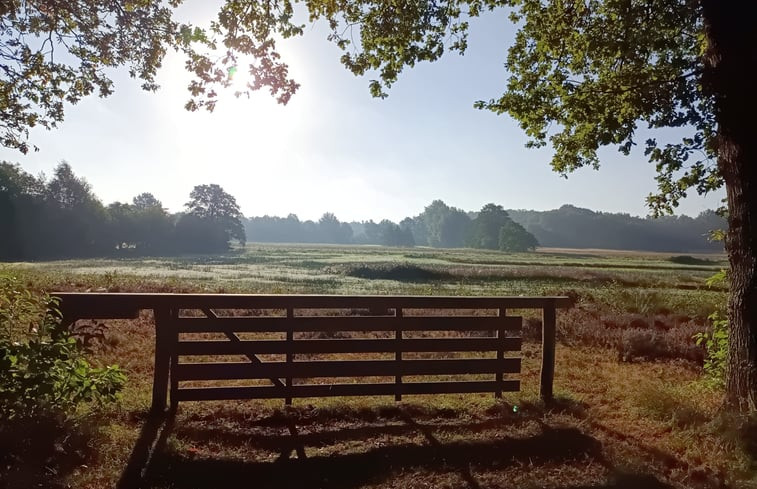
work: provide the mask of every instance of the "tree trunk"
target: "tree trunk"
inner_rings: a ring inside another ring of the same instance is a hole
[[[726,401],[729,406],[743,412],[757,412],[757,131],[755,125],[757,114],[757,78],[752,74],[757,62],[757,44],[755,8],[750,2],[724,2],[720,0],[702,0],[708,50],[705,58],[704,89],[713,96],[717,130],[718,169],[726,184],[729,211],[726,244],[730,265],[730,294],[728,306],[729,328],[729,349],[726,385]]]

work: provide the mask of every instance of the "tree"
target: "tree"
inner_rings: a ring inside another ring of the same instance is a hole
[[[500,228],[498,247],[500,251],[517,252],[533,251],[538,245],[537,239],[521,225],[511,220],[510,220]]]
[[[132,239],[139,253],[162,253],[168,251],[171,244],[169,240],[174,229],[174,223],[172,218],[159,200],[150,193],[142,193],[133,198],[133,205],[134,233]]]
[[[465,241],[469,233],[472,222],[467,213],[459,209],[452,207],[449,212],[444,218],[441,223],[440,232],[440,246],[449,248],[461,247],[465,245]]]
[[[352,237],[352,228],[346,223],[341,223],[333,213],[325,212],[318,222],[318,226],[320,237],[319,241],[326,243],[337,243],[342,244],[349,243]]]
[[[227,193],[217,184],[195,186],[190,194],[190,201],[185,205],[190,215],[218,227],[223,234],[226,243],[232,239],[238,239],[243,245],[247,239],[242,222],[243,216],[234,197]],[[193,224],[192,229],[197,229]]]
[[[162,202],[156,198],[150,193],[146,192],[138,195],[133,198],[133,204],[134,208],[138,210],[143,211],[151,209],[159,209],[163,210]]]
[[[90,185],[84,178],[76,176],[68,162],[62,162],[55,168],[53,178],[45,184],[45,204],[46,208],[41,225],[42,240],[46,243],[56,243],[55,250],[48,245],[43,245],[47,256],[88,256],[107,253],[112,250],[107,239],[102,238],[107,235],[108,226],[106,209],[92,191]]]
[[[437,247],[442,246],[442,223],[450,212],[450,208],[441,200],[434,200],[430,205],[426,206],[423,213],[419,216],[421,220],[425,225],[428,246]]]
[[[227,250],[229,246],[229,236],[228,232],[220,222],[209,219],[200,217],[189,212],[178,217],[174,231],[173,250],[175,251],[193,253],[214,253]]]
[[[381,230],[378,224],[377,224],[372,220],[363,223],[364,227],[364,234],[368,243],[373,244],[379,244],[381,241]]]
[[[67,162],[63,161],[54,169],[54,177],[47,183],[46,188],[47,199],[58,206],[63,209],[72,209],[90,204],[97,200],[91,189],[91,185],[84,179],[75,175],[72,168]]]
[[[500,235],[500,230],[505,226],[512,222],[507,213],[502,206],[490,203],[483,206],[477,217],[473,221],[471,228],[471,233],[468,239],[468,245],[474,248],[495,249],[499,249]]]
[[[115,249],[122,250],[129,248],[136,248],[136,242],[135,238],[137,234],[136,213],[135,207],[128,204],[117,202],[113,202],[107,206],[107,211],[109,219],[109,236]]]
[[[530,147],[553,146],[552,167],[563,175],[583,166],[599,167],[598,149],[612,144],[628,155],[637,144],[639,123],[654,129],[683,128],[691,134],[678,142],[658,142],[655,136],[644,141],[645,153],[656,166],[658,192],[647,199],[654,213],[670,212],[691,189],[704,193],[725,185],[728,205],[727,248],[730,264],[728,403],[745,411],[757,411],[757,173],[757,141],[753,140],[757,97],[750,68],[757,57],[755,10],[751,2],[724,2],[716,0],[650,0],[645,2],[606,0],[442,0],[431,2],[386,2],[382,0],[302,1],[311,20],[324,19],[331,30],[328,38],[345,51],[340,60],[352,73],[378,75],[369,84],[372,95],[383,97],[405,67],[439,59],[446,51],[465,51],[469,19],[488,9],[507,7],[519,30],[506,58],[510,76],[501,98],[477,102],[477,107],[513,116],[530,138]],[[155,89],[154,75],[168,47],[187,54],[187,68],[195,74],[187,109],[214,108],[218,87],[230,84],[229,68],[235,67],[241,54],[251,56],[249,91],[266,87],[284,104],[297,88],[277,50],[279,40],[305,32],[295,13],[296,0],[226,0],[208,30],[181,24],[172,19],[178,0],[165,3],[154,0],[127,3],[82,0],[58,3],[12,2],[1,7],[4,34],[0,48],[6,70],[0,75],[3,145],[27,151],[27,130],[37,124],[50,127],[63,118],[63,100],[74,102],[98,89],[103,96],[112,90],[103,68],[128,64],[132,75],[144,80],[146,89]],[[55,49],[67,46],[67,55],[54,57]],[[59,60],[82,61],[77,67]]]
[[[19,165],[6,162],[0,162],[0,233],[3,237],[0,241],[0,259],[7,260],[20,260],[28,257],[30,242],[38,242],[36,238],[39,232],[39,220],[43,206],[44,182],[23,171]]]
[[[384,246],[411,247],[415,244],[412,234],[409,229],[400,227],[399,225],[389,220],[385,219],[378,224],[378,243]]]

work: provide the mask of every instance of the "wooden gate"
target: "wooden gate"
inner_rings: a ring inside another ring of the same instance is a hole
[[[555,308],[571,306],[566,297],[468,297],[273,295],[137,294],[94,294],[58,293],[65,320],[133,317],[142,309],[153,309],[156,322],[155,376],[153,390],[153,409],[165,409],[168,391],[173,407],[180,401],[196,400],[281,398],[290,404],[293,398],[335,396],[392,395],[397,400],[408,394],[493,392],[496,396],[519,389],[520,358],[513,356],[521,348],[521,317],[507,315],[508,309],[542,308],[543,340],[541,395],[546,401],[551,400],[554,369]]]

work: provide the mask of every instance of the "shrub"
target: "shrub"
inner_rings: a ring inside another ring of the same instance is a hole
[[[714,261],[706,259],[695,258],[695,257],[688,255],[680,255],[678,256],[673,256],[669,258],[670,262],[678,264],[691,265],[711,265],[715,263]]]
[[[724,387],[728,347],[728,322],[726,317],[724,317],[722,312],[717,311],[709,316],[712,326],[710,331],[697,333],[694,337],[696,344],[704,347],[706,352],[704,363],[704,370],[709,379],[715,384]]]
[[[41,417],[64,419],[73,413],[83,403],[105,403],[116,399],[126,379],[124,373],[116,366],[96,367],[91,365],[84,356],[83,345],[61,322],[56,308],[57,300],[42,293],[36,293],[25,287],[17,278],[0,274],[0,418],[8,421]]]
[[[722,307],[710,315],[711,327],[710,331],[700,332],[694,335],[697,345],[704,346],[706,352],[706,356],[704,362],[704,369],[711,382],[719,386],[724,386],[727,361],[728,347],[728,320]],[[710,286],[723,285],[726,281],[727,276],[725,271],[721,271],[709,279],[707,283]]]

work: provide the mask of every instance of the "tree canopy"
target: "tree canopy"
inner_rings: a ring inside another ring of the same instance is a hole
[[[286,103],[298,88],[277,48],[282,39],[303,34],[305,25],[297,20],[297,4],[304,4],[311,21],[326,20],[332,33],[327,37],[344,51],[340,61],[356,75],[371,75],[370,93],[383,98],[405,67],[438,59],[447,51],[465,52],[470,19],[486,11],[506,9],[519,29],[506,61],[510,78],[501,97],[475,103],[477,107],[514,116],[529,137],[531,146],[553,146],[552,168],[564,174],[585,165],[599,167],[598,148],[614,144],[627,155],[636,144],[639,122],[650,128],[688,127],[692,134],[678,142],[660,142],[652,136],[643,142],[647,157],[657,165],[659,192],[648,199],[655,212],[671,211],[692,187],[705,193],[723,185],[713,159],[716,155],[713,98],[701,90],[702,54],[707,47],[701,8],[697,2],[686,0],[655,0],[651,2],[504,0],[446,0],[435,2],[385,2],[381,0],[353,0],[344,2],[281,0],[262,2],[228,0],[221,4],[216,20],[207,25],[192,25],[175,21],[175,11],[181,1],[108,2],[80,0],[56,4],[55,8],[32,2],[11,2],[2,9],[2,28],[7,34],[0,42],[5,70],[0,76],[3,145],[28,151],[28,129],[37,125],[53,127],[63,119],[65,102],[74,103],[91,94],[107,96],[114,90],[106,68],[123,65],[151,91],[158,88],[154,78],[168,49],[181,51],[194,78],[190,84],[187,110],[214,109],[219,89],[228,86],[241,58],[248,59],[249,84],[239,93],[266,88],[282,103]]]
[[[208,231],[212,234],[217,234],[219,242],[227,243],[233,238],[244,244],[246,240],[245,230],[242,224],[243,217],[235,198],[226,192],[218,184],[196,185],[190,193],[190,201],[185,204],[188,211],[186,222],[204,223],[204,225],[209,227]]]

